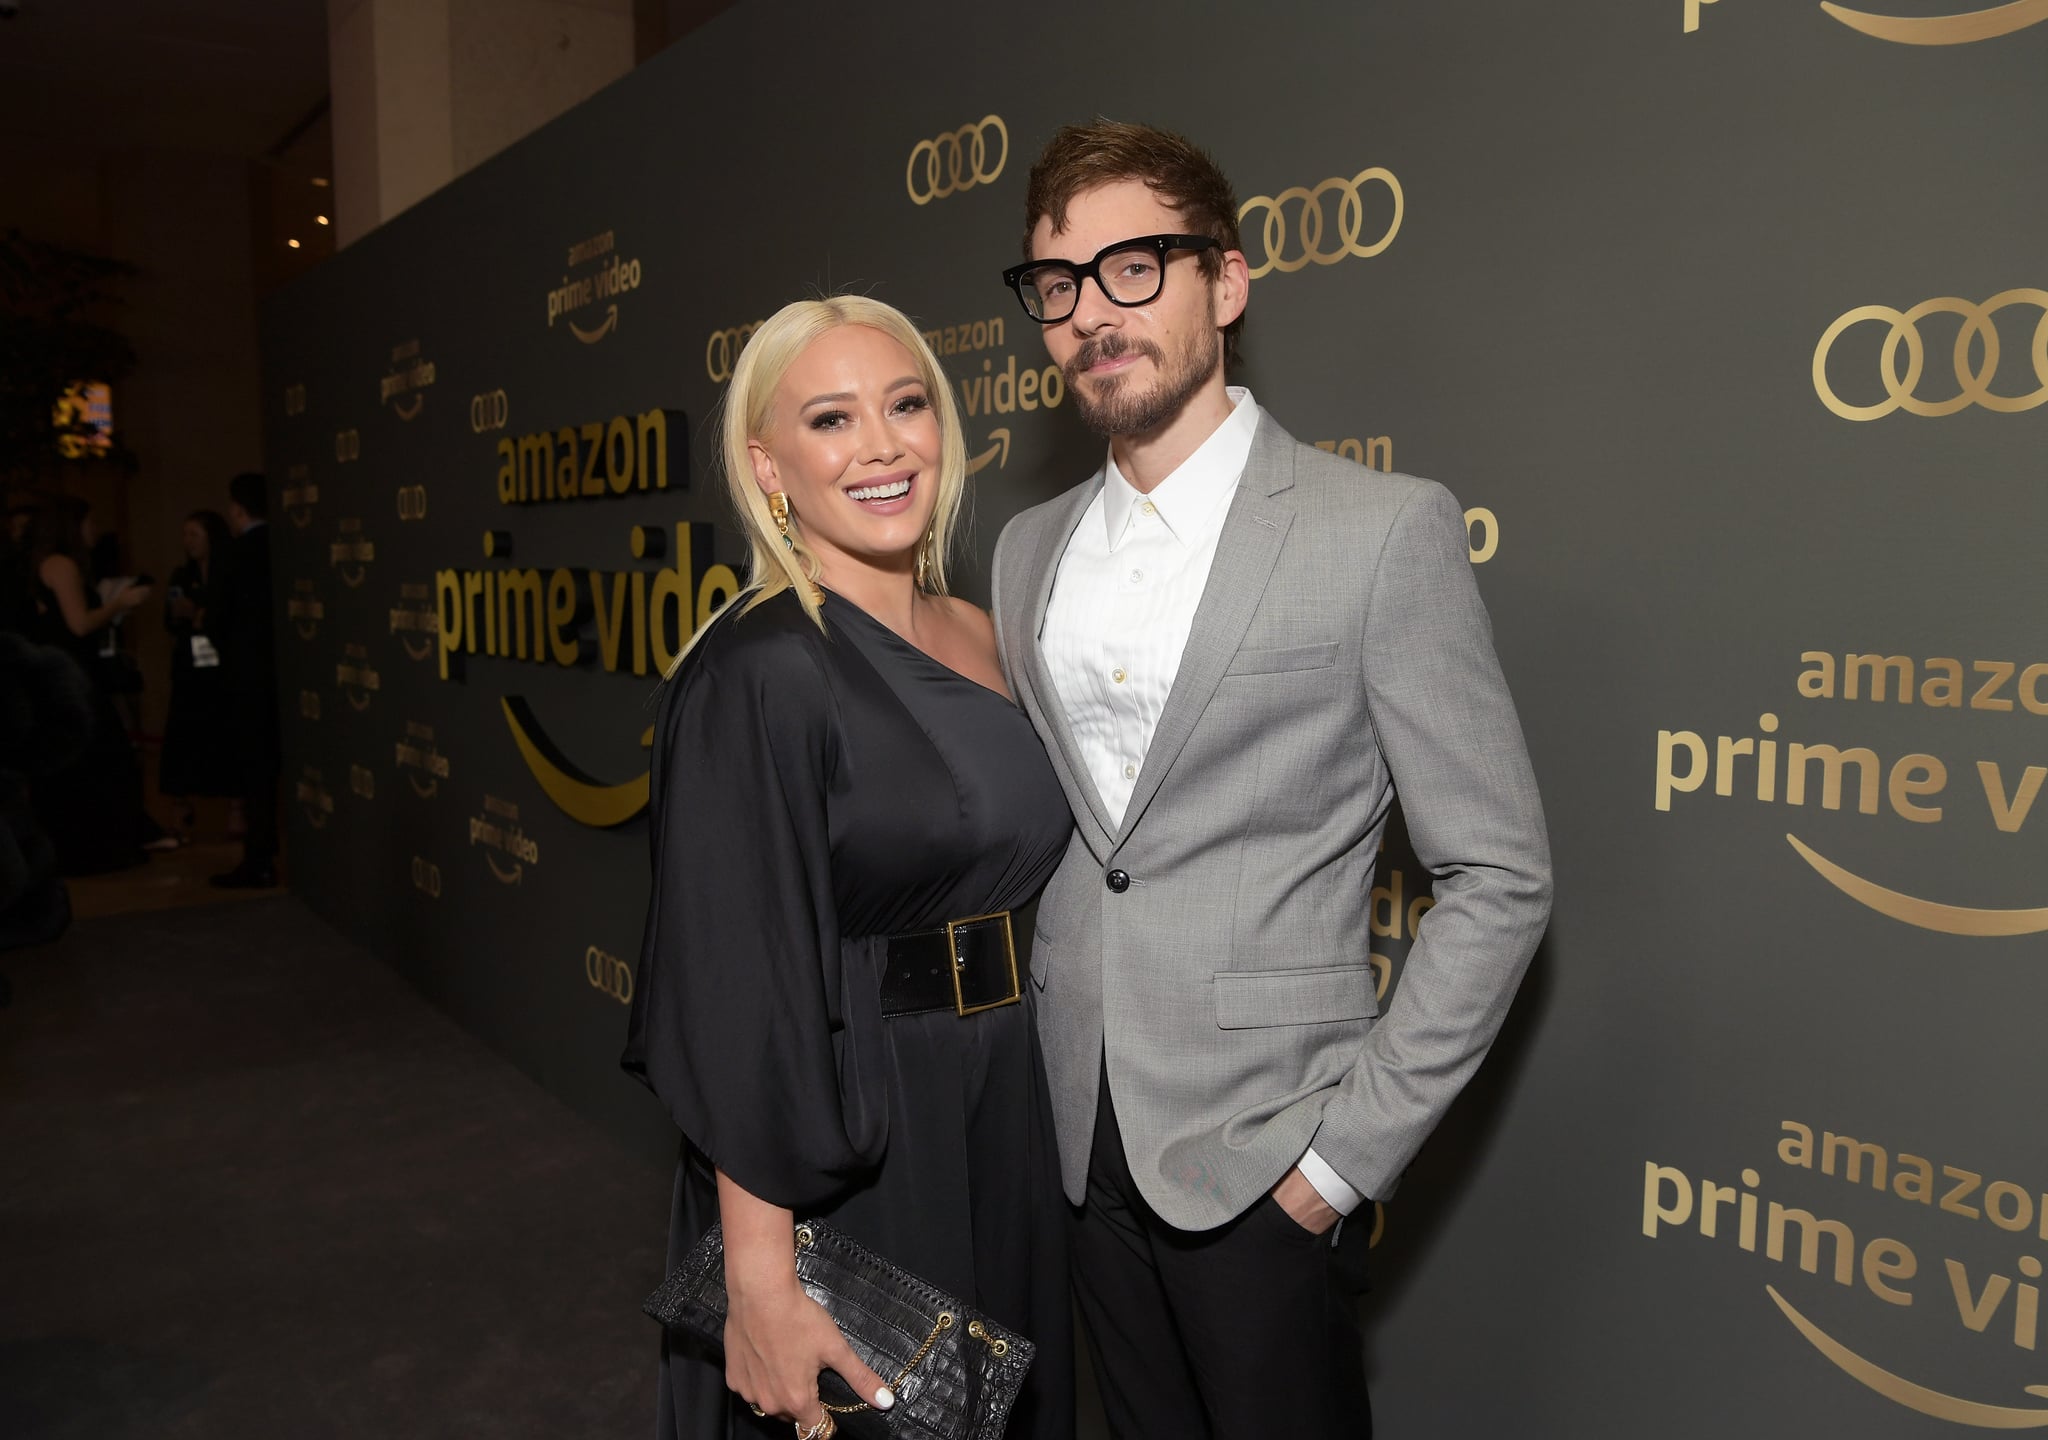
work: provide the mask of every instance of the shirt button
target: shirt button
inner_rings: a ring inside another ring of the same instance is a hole
[[[1120,894],[1127,891],[1131,883],[1130,878],[1126,872],[1120,869],[1113,869],[1106,875],[1106,885],[1111,892]]]
[[[1127,764],[1124,768],[1123,773],[1125,779],[1134,779],[1137,775],[1138,771],[1136,765]]]
[[[1112,671],[1111,676],[1114,683],[1120,684],[1125,683],[1127,676],[1125,670],[1119,667]]]
[[[1137,584],[1142,582],[1143,578],[1143,571],[1140,569],[1133,569],[1129,575],[1129,579],[1132,584]]]
[[[1142,512],[1147,515],[1156,515],[1156,508],[1153,502],[1147,501],[1142,504]]]

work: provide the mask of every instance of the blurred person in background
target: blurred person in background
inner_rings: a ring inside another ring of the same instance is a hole
[[[126,730],[109,694],[94,682],[90,697],[91,721],[85,744],[69,763],[38,777],[33,785],[34,809],[55,845],[60,871],[68,876],[105,873],[145,862],[145,846],[165,838],[144,809],[141,771]],[[24,632],[30,640],[64,652],[90,682],[97,675],[99,636],[111,624],[152,597],[150,584],[131,584],[99,605],[85,562],[95,535],[88,502],[64,494],[43,498],[29,536],[30,612]]]
[[[94,683],[111,698],[127,732],[134,736],[142,731],[140,704],[143,682],[142,668],[132,651],[123,642],[125,611],[116,613],[108,625],[97,633],[94,666]],[[148,576],[135,574],[127,564],[120,536],[112,531],[97,531],[89,547],[86,569],[95,598],[99,604],[109,604],[132,585],[151,583]]]
[[[260,472],[244,472],[230,480],[227,519],[234,538],[220,578],[212,583],[217,599],[204,616],[207,632],[221,655],[227,701],[228,729],[238,768],[245,823],[243,859],[235,868],[212,877],[211,883],[222,888],[273,888],[277,883],[274,865],[277,851],[277,789],[281,760],[277,707],[266,479]]]
[[[227,522],[217,511],[201,509],[188,516],[183,525],[183,545],[187,559],[169,575],[164,622],[172,638],[171,689],[160,764],[159,791],[181,802],[182,839],[189,840],[196,822],[196,797],[233,797],[239,811],[240,784],[232,742],[228,684],[219,649],[208,627],[217,622],[206,613],[222,587],[232,536]]]
[[[4,528],[0,528],[0,633],[21,632],[27,629],[34,613],[30,593],[31,574],[28,557],[29,537],[36,513],[34,504],[25,498],[10,500]]]
[[[53,841],[38,819],[32,795],[37,782],[67,766],[90,741],[94,711],[92,683],[62,649],[35,642],[17,631],[0,630],[0,951],[53,941],[67,929],[72,914]],[[0,1005],[8,1002],[6,977],[0,974]]]

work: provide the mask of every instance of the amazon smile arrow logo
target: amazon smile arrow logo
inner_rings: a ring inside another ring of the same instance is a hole
[[[2048,908],[1998,909],[1963,907],[1926,900],[1883,887],[1840,866],[1788,833],[1785,839],[1810,866],[1844,894],[1882,915],[1923,929],[1960,936],[2020,936],[2048,931]]]
[[[998,470],[1006,466],[1010,446],[1011,434],[1007,427],[999,427],[990,432],[991,443],[988,448],[968,461],[966,474],[972,476],[987,466],[993,460]]]
[[[644,770],[634,778],[611,785],[593,778],[570,761],[545,734],[524,697],[502,696],[501,707],[520,754],[549,799],[573,819],[593,828],[611,828],[635,817],[648,806],[651,775]],[[641,737],[642,747],[652,746],[652,726]]]
[[[1938,16],[1897,16],[1852,9],[1836,3],[1822,3],[1820,8],[1836,21],[1873,38],[1901,44],[1932,46],[1965,44],[2004,36],[2048,20],[2048,0],[2015,0],[2006,4],[1985,9]]]
[[[608,306],[606,317],[600,325],[587,330],[573,322],[569,322],[569,328],[576,338],[586,344],[593,344],[604,338],[617,326],[619,317],[617,303]]]
[[[1803,1337],[1846,1374],[1888,1400],[1934,1418],[1979,1428],[2014,1430],[2048,1428],[2048,1408],[2000,1406],[1962,1399],[1912,1382],[1873,1363],[1834,1339],[1801,1313],[1771,1285],[1765,1285],[1766,1293]],[[2048,1399],[2048,1385],[2025,1386],[2025,1393]]]

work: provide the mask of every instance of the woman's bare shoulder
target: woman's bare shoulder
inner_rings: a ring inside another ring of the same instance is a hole
[[[956,596],[940,597],[946,605],[952,622],[971,634],[978,640],[985,641],[992,648],[996,639],[992,619],[989,612],[971,602]]]

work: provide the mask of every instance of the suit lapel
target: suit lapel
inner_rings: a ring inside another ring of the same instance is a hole
[[[1293,439],[1262,411],[1246,468],[1225,518],[1210,573],[1194,617],[1178,671],[1144,760],[1117,839],[1128,837],[1162,785],[1242,643],[1282,549],[1295,512],[1281,495],[1293,485]]]
[[[1054,743],[1052,758],[1076,815],[1086,810],[1105,843],[1116,831],[1079,748],[1045,659],[1040,637],[1060,561],[1078,523],[1102,485],[1103,476],[1099,471],[1093,482],[1076,488],[1070,504],[1058,511],[1046,524],[1029,568],[1019,579],[1023,621],[1015,640],[1021,651],[1025,680],[1023,700],[1042,734],[1050,735]]]

